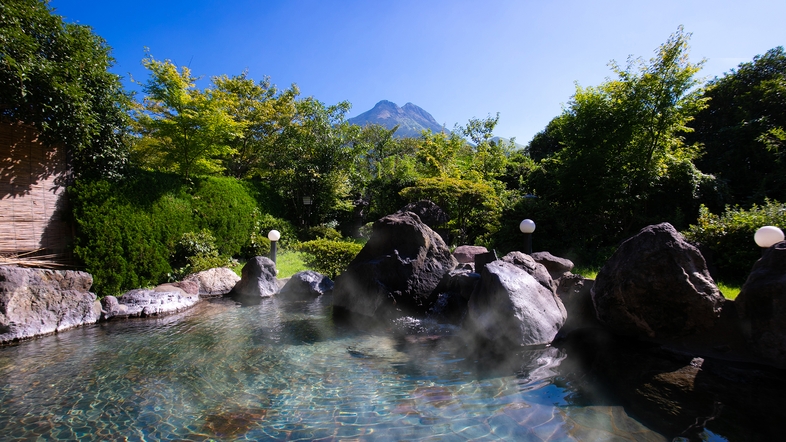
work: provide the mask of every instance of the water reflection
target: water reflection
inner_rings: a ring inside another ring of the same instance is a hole
[[[659,436],[628,417],[620,407],[569,407],[572,390],[559,379],[557,368],[566,355],[556,348],[522,349],[490,357],[474,348],[458,329],[419,323],[423,333],[413,335],[392,330],[361,331],[333,322],[329,299],[292,303],[270,298],[253,307],[241,307],[230,301],[218,300],[174,316],[112,322],[0,348],[0,434],[17,439],[102,440],[126,437],[133,440],[281,439],[300,440],[354,438],[366,440],[437,439],[458,440],[498,440],[514,438],[545,440],[598,440],[613,437],[662,440]]]

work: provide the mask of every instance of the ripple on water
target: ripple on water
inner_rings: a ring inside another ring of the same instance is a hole
[[[403,339],[379,333],[361,333],[334,326],[329,306],[318,302],[287,304],[269,298],[258,306],[241,308],[226,300],[204,303],[188,312],[160,318],[111,322],[0,348],[0,433],[17,439],[104,440],[126,437],[132,440],[260,440],[269,439],[314,440],[352,439],[371,440],[500,440],[504,439],[585,440],[603,436],[648,440],[663,440],[615,407],[568,407],[569,391],[552,383],[561,356],[556,349],[541,349],[495,364],[482,364],[461,354],[461,343],[451,338]]]

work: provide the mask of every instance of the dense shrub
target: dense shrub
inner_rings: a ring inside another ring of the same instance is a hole
[[[699,245],[710,265],[715,268],[718,279],[731,282],[740,283],[746,279],[753,265],[761,257],[761,251],[754,241],[754,234],[761,226],[770,225],[782,228],[786,227],[786,205],[773,201],[767,200],[763,206],[753,205],[751,209],[745,210],[738,206],[732,207],[727,207],[724,213],[720,215],[712,214],[706,207],[702,206],[697,224],[690,226],[688,230],[683,233],[689,241]]]
[[[216,251],[215,239],[208,230],[203,229],[198,232],[187,232],[183,234],[177,244],[173,255],[172,264],[178,266],[183,266],[188,262],[188,258],[201,254],[207,254]]]
[[[205,268],[226,265],[229,258],[249,248],[252,242],[252,234],[259,232],[257,227],[270,217],[261,215],[247,187],[233,178],[196,178],[190,187],[176,176],[145,172],[138,172],[124,181],[113,183],[102,181],[79,181],[69,189],[77,228],[74,252],[94,278],[94,291],[101,295],[117,294],[128,289],[157,284],[191,271],[197,271]],[[192,244],[188,246],[189,235],[194,235]],[[213,239],[204,243],[208,235]]]
[[[353,242],[341,241],[336,241],[325,239],[317,239],[300,244],[299,249],[306,253],[305,262],[308,267],[333,279],[347,268],[349,264],[362,249],[362,245]]]
[[[203,229],[208,229],[216,239],[216,245],[220,255],[235,256],[239,254],[242,248],[248,244],[255,227],[254,215],[257,208],[256,202],[242,182],[234,178],[226,177],[209,177],[195,181],[192,205],[198,226]]]
[[[278,242],[278,248],[293,248],[298,242],[298,231],[291,223],[283,219],[267,214],[261,214],[257,223],[256,224],[256,232],[257,232],[266,239],[268,234],[271,230],[278,230],[281,236]]]
[[[212,268],[227,266],[231,264],[231,259],[224,255],[220,255],[215,244],[215,239],[209,231],[203,229],[199,232],[187,232],[182,235],[176,246],[172,262],[173,267],[177,267],[168,279],[173,280],[177,280],[181,279],[189,274],[198,272]]]
[[[331,227],[322,225],[309,228],[308,233],[309,239],[326,239],[330,240],[335,241],[342,239],[342,235],[335,229]]]
[[[130,181],[123,184],[111,184],[105,181],[80,181],[69,189],[77,231],[74,250],[75,256],[83,262],[86,270],[94,276],[93,290],[100,295],[115,295],[126,289],[146,286],[158,283],[172,270],[169,261],[175,242],[184,232],[193,230],[189,204],[173,194],[167,195],[154,202],[143,196],[134,182]]]

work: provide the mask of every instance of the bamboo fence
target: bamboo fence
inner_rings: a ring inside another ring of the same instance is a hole
[[[73,237],[70,221],[70,214],[65,186],[69,173],[65,149],[61,146],[47,146],[39,141],[35,128],[21,123],[0,122],[0,264],[9,263],[32,265],[37,262],[42,266],[57,266],[71,261],[69,246]]]

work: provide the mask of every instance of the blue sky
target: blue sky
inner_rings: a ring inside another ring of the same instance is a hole
[[[711,79],[774,47],[786,45],[786,3],[782,0],[713,1],[557,0],[364,0],[294,0],[290,1],[214,0],[52,0],[50,5],[68,21],[89,25],[112,46],[117,63],[113,71],[125,77],[129,89],[128,77],[143,81],[148,77],[140,64],[146,46],[154,57],[189,66],[194,74],[206,78],[222,74],[235,75],[247,70],[253,80],[267,76],[282,89],[296,82],[304,96],[312,96],[329,105],[347,99],[352,105],[349,118],[369,109],[382,98],[402,105],[409,101],[423,108],[449,128],[468,119],[501,113],[496,134],[525,144],[560,112],[575,90],[575,82],[583,86],[598,85],[612,74],[607,64],[613,59],[623,65],[629,55],[651,58],[656,48],[682,25],[691,34],[691,61],[707,60],[700,76]]]

